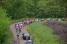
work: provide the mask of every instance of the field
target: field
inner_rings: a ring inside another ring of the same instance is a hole
[[[52,29],[45,25],[41,24],[37,22],[33,23],[32,24],[28,26],[28,30],[32,36],[33,40],[34,38],[34,43],[37,44],[61,44],[61,41],[57,35],[55,34],[54,33],[53,29]]]

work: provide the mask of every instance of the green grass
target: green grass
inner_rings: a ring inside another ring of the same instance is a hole
[[[61,44],[59,38],[58,40],[58,36],[53,34],[53,30],[47,26],[46,25],[42,25],[42,24],[35,22],[37,23],[34,23],[28,26],[28,30],[32,36],[35,42],[35,44]]]
[[[13,44],[13,37],[12,33],[10,29],[10,24],[9,26],[10,22],[11,21],[7,21],[9,20],[5,18],[6,21],[3,20],[5,19],[0,19],[0,44]]]
[[[13,44],[13,36],[10,30],[10,26],[11,22],[10,18],[6,17],[6,15],[7,15],[5,10],[1,8],[0,9],[0,44]]]

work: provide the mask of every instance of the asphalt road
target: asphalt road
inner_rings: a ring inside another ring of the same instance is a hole
[[[13,34],[14,38],[14,44],[25,44],[24,40],[22,38],[22,33],[28,33],[27,30],[27,26],[26,26],[20,30],[23,32],[20,33],[19,40],[16,35],[17,35],[15,27],[15,24],[12,24],[10,27],[11,30]]]

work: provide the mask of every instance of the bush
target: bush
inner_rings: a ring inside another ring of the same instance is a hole
[[[11,41],[12,36],[11,38],[11,33],[9,29],[9,25],[10,23],[9,18],[6,17],[7,14],[6,13],[5,9],[0,8],[0,44],[12,44],[10,43]]]

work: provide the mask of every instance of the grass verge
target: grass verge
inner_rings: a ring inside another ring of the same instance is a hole
[[[45,25],[43,25],[39,23],[35,22],[36,23],[32,23],[32,24],[28,26],[28,30],[32,36],[34,40],[34,43],[37,44],[61,44],[60,40],[59,40],[58,36],[53,34],[53,30],[47,26]]]

